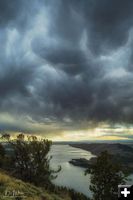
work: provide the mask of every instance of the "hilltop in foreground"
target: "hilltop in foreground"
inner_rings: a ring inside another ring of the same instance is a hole
[[[74,190],[69,189],[61,187],[54,187],[46,190],[45,188],[37,187],[32,184],[28,183],[26,183],[7,174],[5,173],[7,172],[0,171],[0,200],[82,200],[89,200],[89,198],[85,197],[83,194],[75,192]]]
[[[70,200],[71,198],[66,194],[57,195],[53,193],[48,193],[48,191],[46,191],[40,188],[33,186],[32,184],[26,183],[20,180],[14,178],[2,172],[0,172],[0,200],[14,200],[18,199],[33,200],[33,199],[36,200]]]

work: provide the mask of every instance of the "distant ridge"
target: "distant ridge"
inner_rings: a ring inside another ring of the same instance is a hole
[[[79,148],[90,152],[94,155],[98,156],[101,152],[106,151],[113,155],[116,162],[120,162],[124,167],[129,169],[129,172],[133,173],[133,143],[128,144],[114,143],[90,143],[90,144],[85,143],[81,143],[79,144],[71,144],[70,146],[77,148]],[[77,159],[78,165],[80,160],[81,163],[81,167],[83,164],[81,159]],[[94,163],[94,158],[93,158],[89,161],[90,165],[93,160]],[[85,161],[85,160],[83,161],[84,163]]]

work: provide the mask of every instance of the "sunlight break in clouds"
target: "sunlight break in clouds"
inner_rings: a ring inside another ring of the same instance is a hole
[[[133,81],[133,53],[132,49],[133,41],[133,1],[115,0],[110,1],[108,0],[99,1],[85,0],[80,1],[70,0],[65,1],[57,0],[28,0],[15,0],[11,2],[10,0],[0,0],[0,42],[1,46],[0,55],[0,130],[14,133],[22,131],[26,133],[37,134],[56,140],[96,140],[103,139],[132,139],[133,105],[133,89],[132,85]],[[115,128],[119,124],[119,129]]]

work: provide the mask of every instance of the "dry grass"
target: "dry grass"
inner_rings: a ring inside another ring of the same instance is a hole
[[[46,191],[42,190],[44,189],[38,188],[36,187],[31,184],[27,183],[25,183],[22,181],[9,176],[6,174],[2,172],[0,172],[0,200],[17,200],[17,198],[15,197],[9,197],[11,196],[5,197],[6,190],[7,191],[9,192],[16,191],[14,192],[18,191],[22,193],[25,197],[20,198],[20,199],[29,200],[70,200],[69,196],[66,194],[61,194],[61,196],[56,195],[52,193],[50,194]]]

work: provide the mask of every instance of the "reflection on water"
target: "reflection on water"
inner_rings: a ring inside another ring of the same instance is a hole
[[[75,189],[76,191],[84,193],[87,196],[91,196],[91,192],[89,191],[90,177],[89,175],[85,176],[84,175],[84,168],[74,166],[70,164],[69,163],[70,160],[74,158],[85,158],[89,160],[89,159],[93,157],[93,155],[89,152],[76,148],[74,148],[68,145],[53,145],[51,149],[50,153],[53,157],[51,161],[51,167],[57,169],[58,164],[59,166],[60,164],[62,168],[61,172],[59,172],[57,179],[56,179],[52,182],[60,186],[66,186],[66,187]],[[128,180],[128,184],[133,184],[133,175],[130,176],[131,180],[129,182]]]
[[[81,192],[88,196],[89,196],[90,192],[89,191],[89,174],[88,176],[84,176],[84,169],[80,167],[72,166],[74,165],[69,164],[69,161],[74,158],[85,158],[89,160],[89,159],[94,156],[89,152],[76,148],[74,148],[68,145],[53,145],[49,154],[53,156],[51,163],[52,168],[57,168],[58,165],[61,165],[62,169],[60,173],[58,175],[57,180],[56,178],[53,182],[58,185],[60,186],[64,186],[75,189],[76,191]]]

